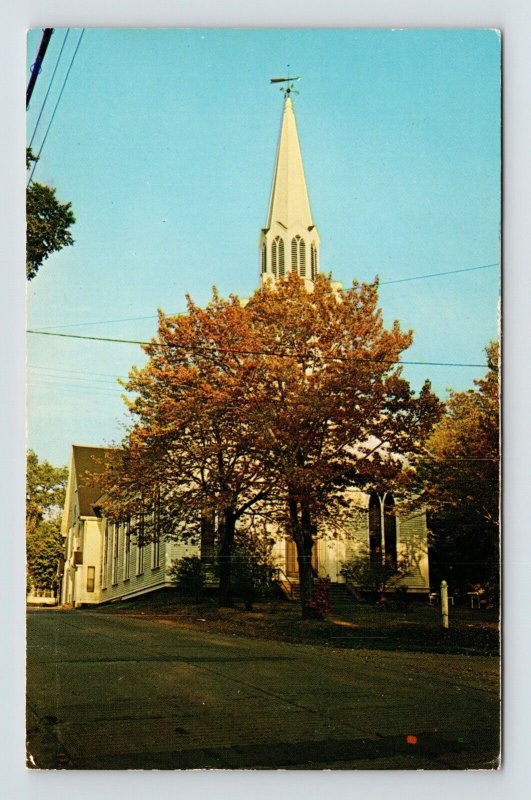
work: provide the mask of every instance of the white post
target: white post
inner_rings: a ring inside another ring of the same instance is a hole
[[[448,629],[449,625],[448,600],[448,587],[447,583],[444,579],[441,583],[441,604],[442,624],[443,628]]]

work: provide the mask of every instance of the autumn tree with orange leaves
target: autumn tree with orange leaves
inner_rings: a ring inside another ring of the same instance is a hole
[[[231,562],[237,523],[265,498],[270,488],[270,477],[259,459],[252,413],[262,360],[254,353],[260,349],[258,338],[249,325],[249,314],[236,297],[222,301],[216,293],[204,310],[188,299],[188,314],[169,318],[160,312],[158,335],[145,349],[150,359],[143,369],[133,369],[125,388],[137,396],[128,403],[134,422],[120,450],[115,453],[105,478],[107,516],[117,519],[132,518],[138,537],[150,536],[150,525],[169,537],[199,540],[202,529],[216,520],[220,582],[219,601],[221,606],[232,605]]]
[[[307,616],[313,592],[312,552],[317,536],[336,531],[346,503],[345,491],[348,487],[405,489],[424,442],[440,413],[441,405],[427,382],[415,398],[398,364],[402,352],[412,343],[412,332],[403,332],[396,321],[389,331],[384,327],[378,301],[378,284],[354,284],[350,290],[337,290],[328,278],[319,275],[310,294],[297,276],[291,275],[284,281],[266,287],[249,301],[252,329],[259,334],[264,362],[262,370],[266,383],[266,401],[258,403],[255,425],[259,455],[267,472],[275,476],[274,489],[266,498],[281,525],[296,544],[303,616]]]
[[[347,291],[335,289],[330,280],[319,275],[310,294],[295,274],[256,292],[244,306],[235,296],[226,302],[215,295],[205,310],[188,301],[188,314],[177,318],[160,315],[158,336],[145,348],[150,360],[142,370],[134,369],[125,388],[137,395],[129,404],[134,421],[107,487],[107,514],[118,517],[127,514],[146,520],[156,505],[158,527],[169,536],[197,536],[206,517],[216,517],[220,560],[220,604],[231,603],[231,556],[237,527],[244,523],[251,536],[257,522],[292,538],[297,548],[303,616],[309,616],[313,589],[311,554],[317,537],[333,530],[345,504],[344,493],[347,487],[405,486],[423,443],[441,410],[427,383],[416,397],[400,373],[399,356],[411,344],[411,333],[401,331],[397,322],[387,331],[377,304],[377,284],[356,284]]]

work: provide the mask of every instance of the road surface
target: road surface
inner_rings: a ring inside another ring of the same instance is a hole
[[[79,769],[186,769],[196,768],[321,769],[455,769],[497,767],[499,745],[498,661],[493,657],[334,649],[320,646],[267,641],[204,632],[198,619],[196,630],[185,629],[170,621],[78,610],[70,611],[52,610],[28,611],[28,765],[40,768]]]

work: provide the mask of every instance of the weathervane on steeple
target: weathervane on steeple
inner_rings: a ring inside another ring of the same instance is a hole
[[[269,83],[281,83],[285,85],[279,87],[284,93],[284,98],[289,97],[291,93],[299,94],[299,92],[293,88],[293,83],[300,80],[300,76],[290,77],[289,74],[289,64],[287,65],[288,71],[288,77],[283,77],[271,78]]]

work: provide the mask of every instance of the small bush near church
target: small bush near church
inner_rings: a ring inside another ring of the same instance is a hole
[[[231,577],[234,595],[241,598],[244,602],[247,610],[252,610],[253,604],[260,599],[270,599],[274,588],[272,568],[267,557],[269,553],[264,553],[245,545],[240,545],[235,551],[232,558],[232,573]]]
[[[407,563],[398,561],[397,565],[388,559],[377,563],[371,560],[368,554],[366,556],[350,561],[344,562],[340,572],[354,587],[374,597],[377,603],[383,607],[387,600],[387,594],[391,589],[395,590],[397,580],[407,572]]]
[[[320,579],[318,583],[314,585],[314,590],[312,599],[308,601],[307,606],[310,611],[312,616],[316,619],[324,619],[327,614],[332,610],[332,605],[330,599],[330,579]]]
[[[182,557],[178,562],[173,562],[168,572],[179,594],[185,597],[193,598],[197,603],[201,596],[204,584],[204,579],[201,559],[197,556]]]

